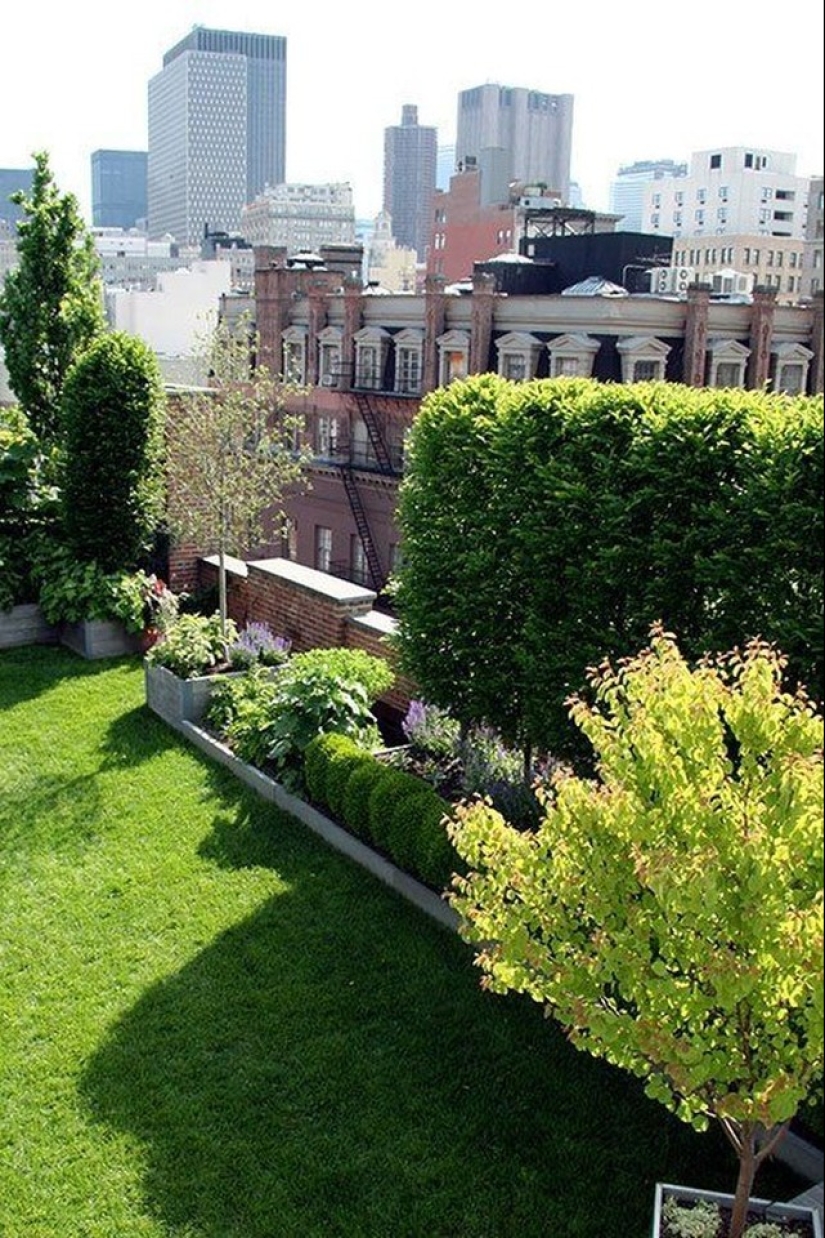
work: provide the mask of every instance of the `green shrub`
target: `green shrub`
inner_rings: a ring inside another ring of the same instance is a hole
[[[438,801],[438,810],[442,814],[447,805],[430,789],[422,789],[398,799],[394,804],[385,825],[386,849],[400,868],[414,876],[420,876],[421,832],[421,823],[428,812],[434,812],[434,800]]]
[[[164,667],[182,678],[190,678],[207,673],[226,660],[226,642],[235,639],[237,629],[231,620],[227,621],[225,634],[221,632],[220,616],[216,614],[206,617],[194,614],[181,614],[146,655],[146,660],[151,664]]]
[[[110,332],[99,337],[75,360],[65,379],[62,402],[65,456],[63,483],[63,522],[70,545],[79,561],[97,563],[106,572],[132,570],[148,549],[161,511],[162,483],[163,388],[156,358],[144,341],[121,332]]]
[[[449,837],[445,821],[451,807],[437,796],[426,804],[422,804],[422,810],[418,831],[418,850],[415,866],[415,874],[426,884],[439,891],[443,891],[450,885],[453,874],[466,872],[466,864],[457,854]]]
[[[330,680],[360,684],[370,704],[374,703],[392,686],[395,676],[388,662],[364,651],[339,647],[329,648],[319,648],[293,655],[290,662],[290,673],[298,677],[316,674]]]
[[[349,782],[354,773],[365,766],[371,766],[376,759],[347,737],[338,737],[355,746],[349,752],[343,749],[332,757],[329,763],[325,784],[326,805],[334,817],[345,824],[345,814],[344,801]]]
[[[309,744],[304,753],[304,780],[309,795],[313,802],[323,807],[328,807],[328,784],[331,772],[346,758],[363,759],[369,755],[350,737],[334,733],[327,733],[315,737]]]
[[[390,823],[395,807],[400,801],[414,797],[429,789],[424,781],[414,775],[384,765],[384,774],[377,779],[368,803],[368,817],[370,834],[376,845],[389,852],[396,858],[389,843]]]
[[[205,720],[210,728],[223,738],[228,738],[231,731],[238,726],[241,716],[249,717],[248,708],[260,709],[260,719],[262,723],[267,720],[274,693],[271,673],[260,667],[254,667],[247,673],[225,678],[213,690],[205,715]],[[253,725],[250,717],[248,725]]]
[[[386,773],[385,768],[373,757],[353,769],[346,783],[342,803],[342,816],[344,825],[358,837],[367,842],[371,841],[369,818],[369,802],[370,796],[377,782]]]
[[[667,1225],[669,1233],[675,1238],[718,1238],[721,1217],[718,1207],[702,1200],[686,1205],[680,1203],[672,1196],[665,1200],[662,1210],[662,1219]]]

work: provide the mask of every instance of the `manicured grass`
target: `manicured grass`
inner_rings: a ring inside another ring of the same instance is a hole
[[[735,1174],[732,1157],[720,1136],[697,1136],[643,1096],[639,1083],[574,1051],[534,1004],[482,994],[467,947],[201,757],[143,707],[142,671],[136,659],[89,665],[65,651],[39,649],[0,653],[0,1236],[6,1238],[457,1238],[644,1238],[648,1234],[656,1179],[728,1189]],[[762,1192],[786,1199],[799,1185],[772,1166],[760,1179]]]

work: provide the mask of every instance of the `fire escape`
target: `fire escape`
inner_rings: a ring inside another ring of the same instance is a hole
[[[386,586],[387,574],[382,565],[353,470],[361,464],[386,477],[398,476],[400,471],[394,462],[383,432],[371,395],[362,391],[350,393],[357,411],[365,425],[374,460],[368,463],[356,460],[351,452],[348,461],[338,466],[350,507],[364,551],[372,586],[378,594]]]

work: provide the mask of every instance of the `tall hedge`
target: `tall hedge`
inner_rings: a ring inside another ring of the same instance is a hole
[[[163,389],[155,354],[140,340],[119,331],[101,336],[75,361],[65,380],[62,408],[65,449],[63,487],[65,532],[78,559],[97,562],[105,571],[131,570],[149,545],[160,514],[162,493]]]
[[[399,580],[400,637],[404,664],[432,703],[451,707],[464,722],[488,721],[510,739],[567,755],[576,750],[564,699],[585,686],[585,670],[607,655],[628,656],[645,642],[652,623],[661,619],[690,657],[725,649],[757,635],[776,643],[789,658],[789,675],[822,697],[823,399],[661,384],[615,385],[572,379],[513,384],[487,374],[433,393],[425,401],[411,433],[399,508],[404,554]]]

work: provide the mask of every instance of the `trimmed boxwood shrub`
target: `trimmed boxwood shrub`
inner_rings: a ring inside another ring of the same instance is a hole
[[[331,771],[337,767],[343,758],[356,758],[362,761],[368,754],[350,737],[334,733],[320,734],[306,747],[304,754],[304,777],[307,791],[314,803],[324,807],[329,807],[327,785]]]
[[[352,770],[343,793],[342,808],[343,823],[358,837],[367,842],[371,841],[369,822],[369,798],[378,780],[386,770],[374,759],[369,757]]]
[[[407,867],[395,853],[390,843],[390,822],[395,808],[401,801],[418,796],[428,789],[426,783],[416,776],[389,766],[385,766],[382,776],[378,778],[369,798],[368,805],[368,821],[371,836],[376,845],[387,851],[403,867]]]
[[[373,762],[371,755],[356,745],[354,750],[348,752],[343,749],[331,759],[327,771],[325,787],[326,805],[333,816],[345,824],[344,798],[351,778],[356,771]]]

